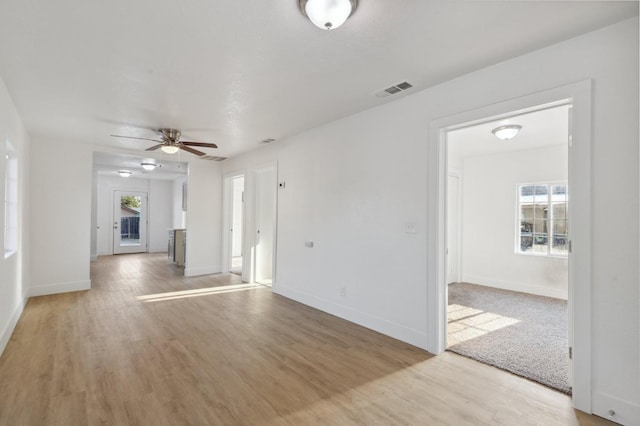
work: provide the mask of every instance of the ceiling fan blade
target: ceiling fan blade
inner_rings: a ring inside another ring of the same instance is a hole
[[[213,148],[217,148],[217,145],[213,143],[195,142],[188,142],[182,141],[179,143],[182,143],[184,145],[191,146],[195,146]]]
[[[159,140],[144,138],[127,136],[119,135],[109,135],[113,137],[124,138],[132,139],[143,140],[152,141],[160,143],[164,142],[160,140]]]
[[[163,145],[162,143],[151,147],[145,150],[148,151],[153,151],[158,149],[162,147]]]
[[[202,156],[206,155],[204,152],[196,150],[187,146],[180,144],[180,148],[186,151],[196,155],[198,156]]]

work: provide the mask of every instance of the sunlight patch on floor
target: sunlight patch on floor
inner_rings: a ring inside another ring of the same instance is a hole
[[[520,320],[489,312],[485,312],[480,310],[455,304],[448,305],[448,327],[447,340],[448,346],[454,345],[518,323]]]
[[[266,288],[262,285],[256,284],[237,284],[233,285],[221,286],[172,292],[161,293],[141,296],[137,296],[138,300],[146,303],[187,298],[236,292],[255,289]]]

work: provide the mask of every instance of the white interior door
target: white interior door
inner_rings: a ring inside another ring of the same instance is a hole
[[[256,213],[255,260],[255,282],[262,284],[271,285],[273,278],[275,244],[277,181],[276,171],[273,166],[256,172],[256,204],[255,209]]]
[[[448,175],[447,182],[447,243],[447,284],[460,281],[459,272],[459,190],[459,177],[454,175]]]
[[[113,253],[117,254],[147,252],[147,193],[138,191],[114,191],[113,206]]]

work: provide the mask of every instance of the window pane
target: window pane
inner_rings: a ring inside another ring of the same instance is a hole
[[[521,205],[520,214],[521,219],[533,219],[534,215],[534,206],[530,204],[524,204],[526,205]]]
[[[557,220],[558,219],[566,219],[566,204],[562,203],[555,203],[557,204],[553,204],[553,218]]]
[[[537,219],[542,219],[547,218],[547,205],[546,203],[544,204],[535,204],[534,209],[534,217]]]
[[[520,189],[520,195],[521,199],[529,197],[532,197],[534,193],[534,186],[521,186]]]
[[[548,199],[548,188],[546,185],[542,186],[543,185],[538,185],[536,186],[535,187],[535,201],[538,202],[544,202],[546,203]]]
[[[530,252],[532,248],[533,242],[533,238],[531,233],[525,234],[523,233],[520,238],[520,251],[525,252]]]
[[[555,220],[553,223],[553,240],[551,249],[552,253],[557,254],[567,254],[568,250],[568,237],[567,220]]]
[[[548,234],[545,232],[534,232],[533,237],[533,252],[538,253],[548,253]]]
[[[555,201],[562,201],[566,200],[567,196],[567,186],[565,185],[555,185],[553,186],[552,187],[552,199]]]
[[[521,235],[525,235],[525,233],[529,233],[533,232],[533,222],[532,220],[528,220],[524,219],[526,220],[521,220],[520,229]]]
[[[567,221],[565,220],[555,220],[553,224],[553,230],[554,236],[565,236],[567,233]]]
[[[141,197],[129,195],[121,196],[121,214],[120,232],[121,236],[120,243],[121,246],[137,246],[141,244],[140,237],[140,217]]]
[[[544,234],[548,233],[547,225],[547,221],[545,220],[534,220],[533,232],[535,233],[539,233]]]

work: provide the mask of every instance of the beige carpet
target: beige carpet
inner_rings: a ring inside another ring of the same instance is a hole
[[[563,300],[498,289],[465,283],[449,284],[448,329],[448,350],[530,379],[569,394],[571,391],[568,379],[568,325],[567,302]]]

